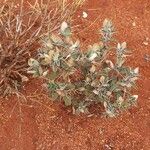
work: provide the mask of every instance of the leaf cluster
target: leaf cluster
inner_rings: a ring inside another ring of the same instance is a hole
[[[103,23],[102,29],[100,30],[101,38],[99,42],[89,46],[85,52],[80,47],[80,41],[78,40],[74,41],[72,37],[71,27],[69,26],[67,22],[63,22],[60,29],[59,33],[48,34],[41,39],[41,47],[38,51],[37,58],[35,59],[33,58],[29,59],[28,63],[29,67],[28,72],[32,74],[36,77],[40,77],[44,78],[51,97],[54,101],[60,100],[64,102],[66,106],[72,106],[73,110],[73,113],[89,113],[89,106],[93,105],[101,104],[105,111],[104,113],[109,116],[112,117],[116,116],[120,112],[127,109],[135,104],[138,97],[137,95],[132,95],[131,91],[135,86],[135,82],[138,78],[139,74],[139,69],[137,68],[134,69],[125,65],[126,57],[128,56],[128,52],[127,47],[125,42],[121,43],[115,43],[113,37],[114,32],[115,32],[113,24],[110,20],[106,19]]]

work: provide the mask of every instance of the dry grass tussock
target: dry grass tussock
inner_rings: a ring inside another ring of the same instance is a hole
[[[32,55],[36,46],[38,46],[38,41],[45,33],[52,32],[56,31],[64,20],[68,22],[72,21],[73,14],[75,13],[79,6],[83,4],[84,0],[72,0],[74,1],[66,0],[47,0],[47,2],[40,0],[36,0],[34,4],[28,3],[28,7],[24,7],[24,0],[21,1],[17,8],[14,2],[9,2],[5,0],[0,7],[0,33],[1,37],[0,44],[0,95],[5,96],[9,94],[16,93],[21,85],[21,83],[28,80],[28,78],[26,75],[27,66],[27,62],[28,58]]]

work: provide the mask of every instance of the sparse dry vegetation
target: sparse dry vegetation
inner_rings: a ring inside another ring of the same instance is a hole
[[[28,9],[24,9],[24,1],[22,0],[20,4],[16,5],[15,3],[11,2],[4,1],[0,8],[0,33],[1,37],[0,44],[0,94],[4,96],[17,91],[22,81],[27,81],[28,79],[26,75],[27,64],[27,60],[34,52],[34,47],[38,46],[37,42],[40,37],[46,32],[52,32],[58,29],[60,24],[64,20],[68,20],[66,21],[71,22],[73,14],[82,3],[83,1],[79,0],[70,2],[68,4],[68,0],[52,0],[54,1],[48,0],[46,3],[42,0],[36,0],[34,4],[28,3],[29,6]]]

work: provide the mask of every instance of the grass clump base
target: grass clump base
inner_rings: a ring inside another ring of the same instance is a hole
[[[9,94],[16,93],[20,88],[23,81],[28,81],[27,73],[26,73],[28,65],[27,66],[27,61],[31,56],[34,52],[33,49],[38,46],[37,42],[40,38],[46,31],[53,32],[60,27],[60,22],[64,20],[71,22],[74,14],[78,7],[82,4],[83,0],[77,0],[72,2],[67,0],[56,0],[52,1],[50,0],[46,1],[40,0],[35,0],[35,4],[30,4],[30,2],[24,6],[24,0],[21,0],[20,3],[16,5],[15,2],[10,2],[6,0],[0,5],[0,33],[1,37],[0,44],[0,95],[5,96]]]

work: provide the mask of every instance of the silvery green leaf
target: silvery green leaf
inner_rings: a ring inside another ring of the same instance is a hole
[[[100,77],[100,82],[103,84],[105,80],[105,77],[103,76]]]
[[[101,30],[101,33],[103,37],[102,36],[102,41],[105,43],[111,40],[112,36],[114,32],[114,28],[112,22],[110,20],[106,19],[105,19],[103,23],[103,26]]]
[[[67,60],[71,55],[72,54],[68,54],[66,57]]]
[[[121,50],[119,49],[121,49],[121,44],[119,42],[117,45],[117,49]]]
[[[85,89],[84,87],[80,87],[78,90],[82,92],[86,90]]]
[[[57,35],[56,34],[52,34],[50,38],[51,38],[52,42],[56,45],[63,45],[64,43],[62,39]]]
[[[133,85],[131,83],[127,83],[126,86],[126,87],[131,88]]]
[[[51,82],[49,83],[48,84],[48,89],[50,89],[52,91],[57,90],[58,86],[56,83]]]
[[[105,112],[107,116],[108,115],[110,117],[115,117],[116,115],[115,111],[113,107],[114,106],[109,105],[108,103],[104,101]]]
[[[55,65],[60,66],[60,55],[59,51],[56,51],[53,56],[53,57],[54,67]]]
[[[134,73],[137,74],[139,74],[139,67],[138,67],[134,69]]]
[[[31,67],[38,67],[39,66],[39,62],[36,60],[32,58],[31,57],[28,61],[28,65]]]
[[[49,41],[47,41],[46,45],[49,49],[53,49],[53,46],[50,39]]]
[[[133,95],[129,98],[128,102],[130,106],[135,105],[137,101],[138,97],[138,95]]]
[[[108,91],[106,93],[107,96],[111,96],[112,94],[112,92]]]
[[[44,47],[48,47],[49,49],[53,49],[53,47],[54,47],[50,38],[48,37],[47,37],[42,40],[42,44]]]
[[[87,83],[91,81],[92,80],[88,77],[86,77],[86,81]]]
[[[120,61],[119,59],[117,63],[118,67],[120,67],[124,64],[125,60],[124,59],[120,59]]]
[[[48,70],[44,72],[43,72],[42,76],[46,77],[49,71]]]
[[[43,70],[41,66],[39,66],[38,71],[39,75],[42,75],[43,74]]]
[[[67,85],[65,83],[61,83],[60,82],[59,87],[60,90],[64,90],[65,89]]]
[[[108,29],[112,27],[112,23],[109,19],[105,19],[103,23],[103,28],[104,28]]]
[[[74,65],[74,59],[73,58],[69,58],[67,62],[68,66],[71,67]]]
[[[65,36],[70,36],[71,34],[71,29],[68,24],[68,23],[64,21],[61,25],[61,29],[60,30],[62,35]]]
[[[129,80],[132,82],[133,82],[137,80],[138,78],[139,77],[134,77]]]
[[[91,86],[95,87],[97,84],[97,82],[96,81],[92,81]]]
[[[67,96],[63,97],[63,98],[66,106],[70,106],[72,104],[72,100],[71,97]]]
[[[124,100],[122,96],[119,96],[117,100],[117,102],[120,106],[124,101]]]
[[[122,43],[121,44],[119,43],[118,42],[117,49],[119,52],[124,52],[126,48],[126,42],[124,42]]]
[[[54,55],[54,51],[52,50],[51,50],[47,53],[49,54],[45,53],[43,55],[43,59],[41,60],[41,64],[44,65],[46,65],[51,64],[53,55]]]
[[[58,93],[54,92],[51,94],[51,96],[53,100],[57,100],[59,96]]]
[[[84,113],[85,113],[85,112],[84,108],[79,107],[81,108],[77,109],[80,111],[78,112]]]
[[[126,83],[122,81],[122,82],[119,83],[120,85],[124,87],[125,85],[126,87]]]
[[[92,51],[96,51],[95,52],[99,50],[100,50],[100,45],[98,43],[94,43],[92,47]]]
[[[122,49],[126,49],[126,45],[127,46],[126,42],[123,42],[121,45]]]
[[[63,33],[68,27],[68,26],[67,22],[63,21],[65,22],[62,22],[61,27],[61,32]]]
[[[74,84],[71,83],[67,85],[65,89],[68,89],[66,90],[71,89],[75,89],[76,88]]]
[[[104,106],[106,110],[107,107],[107,102],[104,101]]]
[[[74,50],[78,49],[80,45],[80,41],[78,39],[70,48],[70,50],[74,51]]]
[[[91,53],[88,57],[89,60],[92,61],[98,56],[97,53],[93,52],[94,53]]]
[[[55,52],[57,53],[54,53],[53,57],[53,61],[56,62],[58,61],[60,55],[59,52]]]
[[[84,113],[89,113],[87,106],[88,105],[83,102],[80,102],[78,108],[77,107],[76,111],[77,114]]]
[[[138,98],[138,95],[134,95],[132,96],[135,100],[135,102]]]
[[[103,27],[107,26],[108,20],[109,19],[105,19],[103,22]]]
[[[93,93],[97,95],[99,94],[99,91],[97,90],[93,90]]]
[[[57,89],[56,91],[59,96],[64,97],[65,95],[64,91],[60,89]]]
[[[114,66],[114,65],[112,61],[110,60],[106,60],[106,63],[109,64],[110,64],[110,68],[112,68],[113,70]]]
[[[99,44],[97,43],[92,44],[94,45],[89,45],[88,48],[88,55],[92,54],[90,53],[95,53],[96,52],[97,54],[100,49],[101,48]]]
[[[55,80],[58,76],[59,75],[58,72],[50,72],[49,77],[50,80]]]
[[[114,112],[109,109],[108,110],[107,108],[106,113],[109,117],[115,117],[116,116]]]

